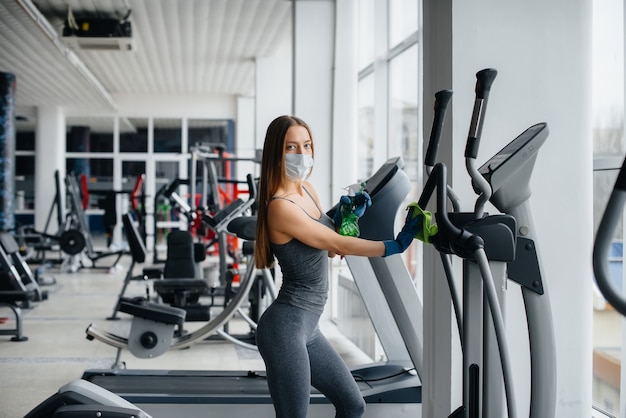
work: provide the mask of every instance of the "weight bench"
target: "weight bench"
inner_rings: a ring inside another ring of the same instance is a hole
[[[6,307],[12,310],[15,320],[15,327],[8,329],[0,329],[0,335],[13,335],[10,341],[18,342],[27,341],[29,337],[23,336],[22,313],[21,309],[16,302],[21,302],[21,304],[29,304],[35,297],[35,292],[31,290],[26,291],[8,290],[6,291],[0,291],[0,307]]]
[[[119,368],[122,349],[127,348],[136,358],[151,358],[158,357],[170,348],[175,331],[175,327],[182,329],[185,320],[186,312],[182,309],[166,305],[148,302],[140,304],[122,300],[119,307],[119,311],[133,316],[128,337],[124,337],[105,331],[99,330],[91,323],[86,330],[87,340],[97,339],[118,349],[115,362],[111,368]]]

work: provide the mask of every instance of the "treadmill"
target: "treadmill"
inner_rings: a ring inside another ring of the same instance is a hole
[[[346,257],[347,262],[387,357],[387,361],[368,364],[351,370],[367,404],[365,416],[393,418],[421,416],[421,365],[422,305],[401,255],[397,254],[386,258]],[[253,414],[255,418],[274,417],[275,413],[263,371],[143,370],[109,369],[93,369],[84,371],[82,378],[120,396],[155,417],[183,416],[188,418],[211,417],[247,418]],[[361,236],[370,239],[394,239],[395,214],[410,190],[410,182],[403,168],[404,163],[401,156],[387,160],[367,182],[364,188],[372,197],[372,204],[360,221]],[[321,394],[311,387],[311,404],[308,417],[327,417],[333,414],[334,406]]]

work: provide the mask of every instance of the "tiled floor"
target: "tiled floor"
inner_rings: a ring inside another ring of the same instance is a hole
[[[106,317],[110,315],[123,281],[126,269],[131,262],[126,255],[113,273],[105,270],[82,269],[75,273],[60,273],[58,268],[52,267],[45,272],[45,276],[53,276],[57,284],[40,286],[50,294],[48,300],[39,303],[32,309],[24,310],[24,333],[29,339],[23,342],[12,342],[10,336],[0,336],[0,418],[17,418],[22,417],[45,399],[57,391],[60,386],[79,378],[86,369],[111,367],[115,359],[116,349],[98,341],[87,341],[85,331],[90,322],[121,335],[128,328],[130,320],[128,315],[121,314],[121,321],[107,321]],[[264,365],[258,353],[224,341],[202,341],[187,349],[168,352],[154,359],[138,359],[125,350],[121,358],[129,369],[234,370],[264,370]],[[330,323],[322,323],[323,329],[349,364],[363,363],[364,355],[339,335]],[[133,296],[146,294],[143,284],[135,282],[129,288],[126,295]],[[0,317],[11,317],[11,311],[0,307]],[[245,330],[247,326],[240,319],[231,325]],[[185,327],[192,330],[203,323],[190,323]],[[0,328],[11,326],[11,320]]]

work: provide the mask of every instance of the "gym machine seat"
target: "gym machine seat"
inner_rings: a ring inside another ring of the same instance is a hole
[[[209,293],[209,285],[204,279],[196,277],[193,237],[189,231],[178,230],[170,232],[167,238],[167,255],[163,272],[163,280],[154,282],[154,289],[164,302],[172,306],[184,309],[187,313],[187,321],[206,321],[210,319],[210,305],[201,305],[198,298]]]

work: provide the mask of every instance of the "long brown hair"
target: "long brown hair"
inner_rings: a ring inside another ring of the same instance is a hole
[[[284,115],[278,117],[271,122],[267,128],[262,155],[258,197],[258,205],[255,242],[255,264],[257,268],[269,268],[273,266],[274,256],[269,243],[267,213],[268,204],[282,183],[286,175],[284,165],[285,137],[289,127],[296,125],[306,128],[312,140],[311,130],[304,121],[294,116]],[[313,143],[311,143],[312,151],[314,153]]]

